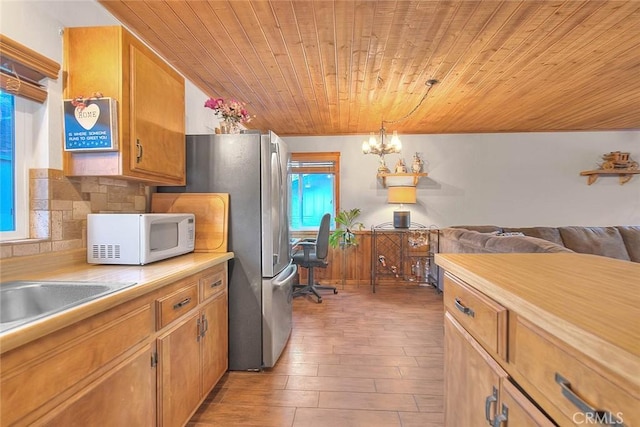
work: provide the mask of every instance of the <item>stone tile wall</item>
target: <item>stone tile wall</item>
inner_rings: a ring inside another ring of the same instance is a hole
[[[119,179],[92,177],[67,178],[61,170],[47,169],[31,169],[29,178],[30,228],[30,239],[0,243],[0,258],[6,258],[73,249],[86,248],[86,218],[88,213],[111,212],[147,212],[149,203],[151,188],[143,184]]]

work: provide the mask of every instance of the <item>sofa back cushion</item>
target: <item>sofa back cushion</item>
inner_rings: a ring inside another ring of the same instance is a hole
[[[559,228],[560,234],[562,238],[564,246],[576,252],[610,257],[629,261],[631,260],[622,237],[617,228],[613,227],[595,227],[570,226]]]
[[[503,230],[505,232],[520,232],[527,236],[533,237],[546,240],[555,243],[559,245],[564,245],[559,231],[557,227],[524,227],[516,228],[504,227]]]
[[[452,226],[449,228],[455,228],[468,230],[475,231],[482,233],[498,232],[502,232],[502,228],[497,226],[491,225],[462,225],[458,226]]]
[[[494,236],[486,241],[485,246],[486,252],[499,253],[538,253],[573,252],[561,245],[542,239],[526,236]]]
[[[640,262],[640,226],[617,226],[616,228],[621,235],[623,239],[629,256],[631,260],[635,262]]]

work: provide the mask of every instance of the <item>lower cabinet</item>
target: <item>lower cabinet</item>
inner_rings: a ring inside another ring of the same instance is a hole
[[[201,347],[199,333],[200,312],[195,312],[177,325],[158,338],[158,382],[158,402],[159,426],[180,426],[185,424],[195,408],[199,403],[201,396],[200,382],[202,368],[201,359]]]
[[[0,425],[103,426],[184,426],[228,368],[228,317],[227,264],[223,263],[160,288],[12,350],[2,353],[0,357]]]
[[[455,319],[448,311],[445,316],[445,421],[447,426],[463,426],[524,427],[535,426],[550,427],[554,425],[547,418],[529,399],[512,384],[507,374],[499,365],[482,347]]]
[[[202,383],[204,397],[208,394],[228,369],[228,311],[227,292],[225,291],[214,297],[212,301],[206,305],[204,312],[205,324],[206,330],[202,338],[202,354],[203,364]]]
[[[158,425],[168,427],[185,425],[200,404],[226,371],[228,366],[228,296],[225,278],[222,285],[217,285],[216,292],[208,299],[202,302],[196,310],[178,320],[158,336]],[[207,280],[200,279],[200,283],[203,287]],[[210,295],[203,291],[202,295]]]
[[[151,366],[150,357],[152,350],[149,345],[145,345],[102,378],[87,388],[78,396],[69,400],[73,401],[50,420],[42,419],[47,425],[62,426],[71,426],[75,425],[112,427],[131,426],[153,426],[156,420],[155,405],[156,370]]]

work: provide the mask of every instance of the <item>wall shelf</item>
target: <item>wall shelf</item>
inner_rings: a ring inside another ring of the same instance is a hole
[[[619,179],[620,186],[630,181],[634,174],[640,174],[640,170],[636,169],[598,169],[596,170],[583,171],[579,173],[582,176],[587,176],[588,182],[587,180],[588,186],[592,184],[598,179],[600,175],[606,176],[613,175],[617,175]]]
[[[429,175],[426,173],[378,173],[377,176],[381,180],[384,187],[393,186],[417,186],[420,178]]]

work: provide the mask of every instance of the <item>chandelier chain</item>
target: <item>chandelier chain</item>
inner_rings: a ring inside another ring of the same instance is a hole
[[[438,83],[438,80],[432,79],[427,80],[426,85],[429,87],[419,102],[411,111],[404,116],[396,120],[391,121],[387,120],[382,120],[383,128],[385,123],[388,124],[394,124],[402,121],[406,119],[412,115],[422,104],[427,97],[434,84]]]

